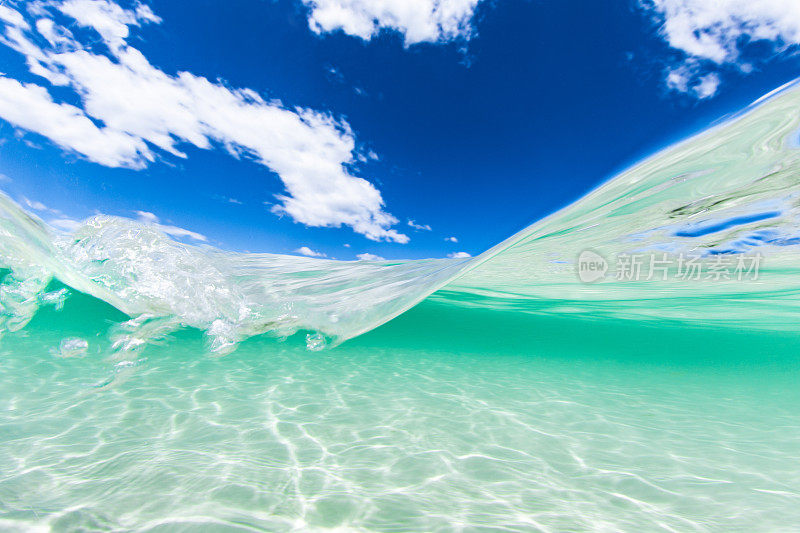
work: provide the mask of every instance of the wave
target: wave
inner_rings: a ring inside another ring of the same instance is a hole
[[[303,329],[310,350],[334,345],[376,328],[428,298],[451,305],[509,310],[542,315],[571,315],[781,330],[794,330],[800,313],[800,232],[797,227],[800,216],[800,87],[795,82],[761,99],[727,121],[645,159],[575,202],[474,258],[391,261],[341,261],[270,254],[247,254],[179,243],[149,224],[107,215],[93,216],[71,233],[58,232],[0,193],[0,266],[5,272],[0,290],[0,335],[23,328],[42,305],[61,305],[72,289],[112,305],[129,318],[113,330],[114,347],[121,362],[133,360],[144,346],[184,326],[204,330],[210,351],[225,355],[248,337],[264,334],[285,338]],[[582,272],[585,265],[599,270]],[[54,279],[65,285],[54,289]]]

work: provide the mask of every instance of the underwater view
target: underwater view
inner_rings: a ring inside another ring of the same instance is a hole
[[[800,521],[800,399],[797,321],[800,316],[800,144],[800,86],[792,84],[765,97],[733,117],[636,164],[577,201],[474,258],[346,261],[236,252],[177,242],[151,223],[98,214],[71,231],[57,231],[4,195],[0,200],[0,436],[0,529],[11,531],[792,531]]]
[[[0,533],[147,533],[298,532],[788,533],[800,530],[800,4],[797,0],[214,0],[0,0]]]

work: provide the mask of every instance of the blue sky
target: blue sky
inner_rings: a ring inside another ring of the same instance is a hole
[[[387,258],[443,257],[460,252],[475,255],[577,198],[642,157],[736,111],[768,91],[797,77],[800,7],[794,0],[658,0],[648,1],[440,0],[227,0],[127,2],[83,0],[0,2],[0,188],[58,228],[101,212],[156,223],[178,239],[236,250],[317,254],[348,260],[365,253]]]

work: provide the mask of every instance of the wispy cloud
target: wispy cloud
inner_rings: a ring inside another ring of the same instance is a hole
[[[13,26],[27,29],[29,26],[24,17],[18,12],[12,9],[7,7],[0,4],[0,21],[2,21]]]
[[[49,225],[61,230],[72,233],[82,225],[79,221],[68,218],[56,218],[48,221]]]
[[[235,198],[221,195],[214,195],[213,198],[219,201],[232,204],[239,205],[243,205],[243,202]]]
[[[362,254],[357,254],[357,256],[358,260],[365,261],[382,261],[386,259],[382,257],[374,254],[368,253],[360,253]]]
[[[56,229],[61,231],[72,232],[82,225],[82,222],[68,217],[59,209],[52,208],[39,201],[30,199],[26,197],[22,197],[22,204],[31,209],[38,212],[41,217],[52,217],[47,220],[47,224]]]
[[[407,222],[408,226],[409,226],[419,231],[419,230],[430,231],[432,230],[431,226],[426,224],[425,225],[414,223],[416,222],[410,219]]]
[[[454,243],[458,243],[458,239],[454,236],[449,236],[451,237],[447,237],[443,240]]]
[[[480,0],[302,0],[309,9],[308,19],[310,28],[317,33],[339,31],[368,41],[384,29],[395,31],[401,33],[407,46],[423,42],[439,42],[470,38],[473,32],[472,21],[476,7]]]
[[[800,3],[794,0],[640,0],[640,5],[653,15],[660,27],[660,34],[670,47],[680,52],[684,58],[676,65],[670,65],[667,69],[667,85],[674,90],[691,94],[699,98],[709,98],[715,94],[721,79],[714,71],[724,66],[746,72],[753,68],[750,63],[742,60],[742,51],[749,43],[760,41],[771,44],[771,53],[783,53],[800,45]]]
[[[143,211],[135,211],[136,214],[139,221],[143,223],[152,225],[164,233],[173,237],[180,238],[186,238],[197,241],[204,242],[208,240],[205,235],[172,225],[168,225],[162,224],[159,218],[151,212]]]
[[[57,216],[58,217],[64,217],[64,215],[60,209],[52,208],[39,201],[30,199],[26,197],[22,197],[22,204],[29,208],[39,212]]]
[[[326,254],[319,252],[313,250],[306,246],[301,246],[303,247],[298,248],[295,252],[305,256],[312,257],[326,257]]]
[[[288,109],[275,100],[266,100],[251,89],[234,89],[184,71],[172,76],[153,66],[143,54],[128,43],[130,29],[146,23],[157,23],[161,20],[144,5],[130,11],[108,0],[69,0],[65,2],[38,2],[27,5],[34,15],[6,7],[0,8],[0,18],[6,30],[1,42],[25,56],[31,72],[56,87],[72,89],[83,107],[55,101],[44,85],[25,83],[0,75],[0,117],[14,125],[45,136],[58,145],[105,166],[140,169],[153,162],[161,152],[184,158],[183,145],[207,150],[220,145],[236,158],[245,154],[277,173],[286,189],[271,210],[310,227],[348,227],[372,240],[408,242],[409,237],[391,228],[399,221],[384,209],[384,200],[375,185],[351,172],[358,159],[354,135],[348,124],[323,112],[303,108]],[[68,27],[55,23],[56,15],[73,19],[75,25],[93,30],[110,51],[106,56],[75,38]]]
[[[25,205],[30,208],[39,211],[49,211],[49,209],[46,205],[41,202],[29,199],[25,196],[24,201]]]
[[[456,252],[448,254],[447,257],[456,259],[467,258],[471,257],[471,254],[461,251],[463,252]]]
[[[67,0],[59,4],[55,4],[61,12],[72,18],[81,26],[92,28],[98,33],[107,44],[117,50],[125,46],[125,41],[129,35],[129,26],[140,26],[143,22],[160,23],[161,19],[155,15],[146,4],[137,4],[134,10],[124,9],[113,2],[105,0]]]

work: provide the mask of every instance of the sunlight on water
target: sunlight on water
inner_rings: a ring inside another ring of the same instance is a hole
[[[497,527],[520,531],[670,529],[678,531],[776,530],[799,519],[800,477],[794,465],[800,438],[796,359],[774,351],[800,349],[797,339],[642,327],[623,322],[541,319],[493,311],[457,310],[426,303],[387,326],[325,353],[307,351],[302,342],[249,341],[226,359],[204,357],[201,336],[186,331],[147,351],[150,360],[115,388],[99,392],[91,388],[105,366],[99,346],[82,359],[59,359],[35,348],[59,340],[52,332],[57,313],[46,311],[31,324],[31,337],[4,344],[0,374],[0,427],[7,440],[0,453],[3,527],[45,525],[56,531],[120,529],[202,531],[214,524],[221,530],[326,530],[429,531]],[[445,331],[430,326],[443,314]],[[75,335],[77,320],[60,328]],[[106,342],[83,327],[82,335]]]
[[[563,210],[535,224],[474,260],[344,262],[264,254],[239,254],[176,243],[150,225],[98,214],[69,235],[56,232],[0,195],[0,475],[0,529],[188,531],[233,530],[473,531],[492,528],[515,531],[618,530],[717,531],[787,530],[800,521],[798,350],[800,209],[800,89],[791,86],[728,122],[646,159]]]

